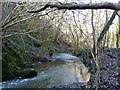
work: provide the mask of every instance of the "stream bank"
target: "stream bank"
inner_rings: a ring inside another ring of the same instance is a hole
[[[68,50],[65,50],[70,47],[69,45],[61,41],[62,46],[60,45],[59,45],[58,41],[49,41],[50,45],[46,46],[40,46],[42,45],[35,42],[31,41],[31,39],[27,37],[25,37],[25,41],[26,45],[24,44],[23,43],[23,42],[18,35],[18,37],[16,36],[14,36],[9,39],[11,40],[7,39],[3,39],[2,44],[2,81],[11,80],[9,79],[19,78],[19,77],[17,72],[20,71],[24,71],[24,69],[26,69],[33,68],[34,70],[33,66],[37,64],[42,64],[47,62],[51,62],[51,60],[50,59],[53,53],[68,52]]]
[[[106,89],[115,90],[119,90],[120,86],[120,47],[119,49],[113,48],[111,48],[107,49],[109,48],[105,49],[99,53],[100,63],[100,77],[101,81],[100,86],[99,88]],[[84,64],[89,68],[91,75],[90,81],[85,85],[79,82],[73,83],[66,85],[54,86],[53,89],[56,88],[82,88],[80,87],[81,85],[81,84],[86,87],[83,88],[89,88],[93,89],[94,88],[95,90],[96,86],[95,75],[96,70],[94,66],[93,62],[91,62],[91,60],[94,61],[91,58],[87,57],[87,59],[81,59]]]
[[[12,80],[9,80],[2,83],[4,89],[5,88],[50,88],[56,86],[63,85],[63,84],[65,85],[70,84],[76,82],[80,82],[85,83],[80,85],[83,85],[87,83],[85,82],[88,82],[90,78],[90,74],[88,69],[80,60],[80,59],[67,53],[58,53],[60,54],[56,54],[52,56],[52,60],[54,61],[44,63],[42,64],[38,64],[34,65],[34,67],[37,71],[38,72],[37,76],[36,76],[32,78],[28,78],[24,79],[20,78]]]
[[[119,84],[120,76],[119,78],[120,74],[120,64],[119,66],[120,60],[120,49],[116,49],[110,48],[111,49],[106,49],[102,51],[99,53],[100,61],[101,78],[101,88],[112,88],[116,89],[120,88],[120,82]],[[22,62],[23,63],[25,64],[22,65],[24,69],[25,67],[26,69],[26,65],[30,65],[31,68],[31,64],[33,64],[32,67],[37,64],[41,64],[41,65],[47,62],[51,62],[50,58],[53,54],[55,52],[51,52],[47,50],[46,50],[40,55],[39,56],[41,49],[40,47],[33,48],[29,46],[26,46],[26,47],[25,51],[27,52],[31,52],[33,53],[29,55],[31,56]],[[85,85],[79,82],[73,82],[75,83],[70,82],[72,83],[65,85],[67,84],[63,85],[65,84],[58,86],[60,85],[53,86],[53,88],[80,88],[81,84],[86,88],[95,88],[96,86],[95,81],[94,77],[95,79],[95,73],[96,69],[95,68],[94,63],[91,57],[85,57],[85,58],[83,57],[79,54],[75,56],[82,57],[82,58],[81,61],[85,64],[83,65],[87,66],[90,71],[91,75],[91,78],[89,82],[85,84]],[[15,50],[20,50],[18,46],[13,46],[17,48],[14,48],[14,50],[17,49]],[[19,68],[18,66],[17,68],[15,64],[13,64],[16,69],[19,70]],[[20,61],[20,59],[16,59],[16,61]],[[12,65],[13,62],[12,62],[10,63],[8,64],[11,65]],[[14,69],[11,66],[10,70]],[[18,55],[19,57],[19,53],[15,53]],[[11,47],[8,49],[12,50]],[[14,58],[11,57],[9,60]],[[84,54],[88,56],[90,55]],[[21,65],[21,63],[20,63],[19,67]],[[9,75],[11,74],[7,74],[5,75]],[[11,46],[11,44],[8,45]],[[65,47],[68,48],[68,46]],[[83,53],[85,52],[80,52]],[[13,56],[15,57],[14,54]],[[64,50],[63,52],[65,52]],[[9,70],[8,68],[7,70]],[[62,53],[62,50],[61,51]]]
[[[101,84],[100,88],[105,88],[109,89],[107,88],[114,90],[118,90],[120,87],[120,64],[119,66],[120,62],[120,51],[119,49],[115,49],[111,48],[112,49],[106,49],[99,53],[100,61],[100,67],[101,81],[100,86]],[[86,88],[94,88],[96,87],[95,80],[95,72],[96,70],[94,66],[93,62],[91,62],[92,59],[88,57],[86,58],[81,59],[79,60],[83,62],[85,66],[87,66],[90,71],[91,75],[90,81],[86,82],[86,83],[74,81],[75,82],[64,83],[56,84],[52,85],[52,88],[50,89],[63,88],[77,88],[81,89]],[[44,68],[43,71],[44,69],[48,70],[52,69],[48,67],[46,67],[44,65],[52,62],[45,62],[47,63],[39,64],[34,64],[35,67],[39,67],[39,70],[37,71],[42,70],[42,64]],[[56,62],[53,66],[56,65],[60,64],[61,63],[62,66],[63,64],[63,62],[59,62],[58,63]],[[25,79],[23,80],[21,79],[22,84],[23,82],[28,80],[29,82],[29,79]],[[64,56],[57,56],[57,59],[61,58]],[[67,61],[67,63],[71,63],[71,61]],[[44,76],[45,73],[42,72]],[[51,65],[50,63],[50,66],[52,66],[52,63]],[[56,71],[60,71],[62,70],[58,70]],[[37,77],[32,78],[34,79]],[[44,87],[44,86],[45,85],[41,86]],[[67,55],[69,54],[64,54]],[[53,57],[54,59],[54,54]],[[46,79],[49,80],[51,79]],[[63,70],[65,70],[64,68]],[[49,64],[48,65],[49,67],[49,65]]]

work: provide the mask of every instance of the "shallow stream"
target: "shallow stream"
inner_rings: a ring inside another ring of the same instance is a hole
[[[89,81],[90,77],[90,74],[88,70],[85,66],[80,60],[80,59],[67,53],[60,53],[58,54],[54,54],[52,57],[53,61],[51,62],[47,62],[43,64],[39,64],[34,66],[38,73],[38,75],[36,77],[24,79],[16,79],[3,82],[2,85],[3,88],[49,88],[54,86],[63,85],[69,84],[75,82],[85,82]]]

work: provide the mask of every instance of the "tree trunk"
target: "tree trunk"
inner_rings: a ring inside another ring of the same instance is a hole
[[[120,38],[120,16],[118,16],[119,21],[119,25],[118,23],[119,27],[118,30],[116,32],[116,48],[119,48]]]
[[[119,36],[120,34],[120,16],[118,17],[119,21]]]
[[[102,48],[103,46],[103,48],[106,47],[107,43],[106,40],[107,42],[107,34],[106,32],[104,39]],[[106,24],[108,20],[108,11],[107,8],[105,14],[106,12]]]
[[[96,57],[97,54],[97,50],[96,52],[97,48],[97,44],[95,43],[97,43],[96,39],[97,41],[96,32],[93,21],[94,19],[94,11],[92,9],[91,13],[92,13],[91,19],[91,23],[93,31],[92,33],[93,35],[93,52]]]
[[[117,13],[117,11],[114,11],[111,17],[108,21],[104,26],[102,31],[97,41],[98,48],[99,46],[100,48],[100,45],[104,36],[109,29],[109,28],[113,21]]]

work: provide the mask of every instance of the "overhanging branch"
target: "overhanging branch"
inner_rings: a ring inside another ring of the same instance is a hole
[[[28,13],[35,13],[40,12],[46,9],[47,8],[51,8],[64,9],[72,10],[77,9],[109,9],[116,10],[120,10],[119,4],[117,3],[103,2],[105,3],[94,3],[82,4],[84,3],[80,4],[76,4],[72,3],[62,4],[58,3],[60,4],[46,4],[45,6],[38,10],[28,11]]]

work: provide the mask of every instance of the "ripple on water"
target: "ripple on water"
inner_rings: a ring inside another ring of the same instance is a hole
[[[8,88],[17,88],[15,87],[20,88],[49,88],[55,86],[66,84],[69,84],[75,82],[85,82],[89,81],[90,75],[89,71],[88,70],[83,63],[79,60],[75,62],[70,62],[61,63],[59,59],[58,61],[46,63],[42,65],[41,64],[36,66],[35,66],[38,72],[38,75],[36,77],[25,79],[19,79],[3,82],[3,87]],[[78,58],[69,54],[62,53],[60,54],[53,55],[53,58],[58,58],[64,60],[62,59],[66,60],[70,59],[72,61],[72,60],[74,61],[78,59]]]

